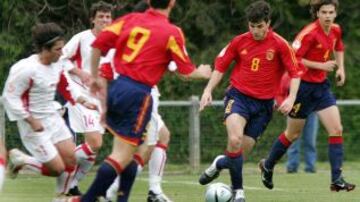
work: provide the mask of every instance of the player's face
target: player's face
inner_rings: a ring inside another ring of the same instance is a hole
[[[95,16],[92,21],[92,22],[94,25],[94,29],[98,30],[96,31],[101,31],[101,30],[112,22],[112,17],[111,12],[107,12],[97,11]]]
[[[64,40],[59,40],[57,41],[56,41],[54,45],[48,50],[46,50],[46,52],[48,59],[50,63],[57,62],[62,54],[62,47],[63,49],[65,42],[64,44]]]
[[[329,5],[324,5],[320,7],[319,11],[317,12],[317,16],[319,20],[321,25],[324,27],[330,27],[334,21],[337,15],[335,6],[331,4],[327,4]]]
[[[248,24],[250,33],[251,33],[255,41],[256,40],[263,40],[265,38],[268,31],[270,22],[261,21],[256,23],[250,22]]]

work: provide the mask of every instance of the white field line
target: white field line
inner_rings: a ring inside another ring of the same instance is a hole
[[[172,181],[163,180],[162,183],[169,184],[181,184],[185,185],[202,186],[197,182],[192,181],[176,180],[170,180]],[[258,187],[244,186],[244,189],[247,190],[261,190],[265,191],[269,189]],[[289,190],[278,188],[274,188],[272,191],[286,192],[290,192]],[[138,176],[136,180],[144,181],[148,182],[150,180],[147,178],[139,177]]]

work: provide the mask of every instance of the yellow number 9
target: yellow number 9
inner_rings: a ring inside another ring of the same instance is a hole
[[[138,27],[136,27],[131,30],[129,37],[127,41],[127,47],[133,51],[129,54],[123,54],[122,59],[126,61],[126,62],[130,62],[134,60],[135,58],[139,53],[141,49],[150,37],[150,30],[144,28]]]
[[[260,59],[258,58],[253,58],[251,64],[251,70],[254,71],[258,71],[259,69],[260,63]]]

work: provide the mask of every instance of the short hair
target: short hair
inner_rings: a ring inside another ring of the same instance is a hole
[[[55,23],[52,22],[48,23],[41,23],[37,24],[32,27],[32,35],[33,43],[36,52],[40,52],[44,49],[50,50],[54,45],[56,42],[60,40],[64,40],[64,32],[62,28],[58,25]]]
[[[339,5],[339,4],[338,0],[311,0],[310,3],[310,12],[313,18],[317,18],[317,13],[323,5],[334,5],[335,9],[337,10],[337,9]]]
[[[112,12],[113,8],[114,7],[110,4],[103,1],[99,1],[99,2],[92,4],[90,10],[90,18],[95,18],[96,15],[98,11],[103,12]]]
[[[250,4],[245,10],[246,16],[248,22],[257,23],[262,21],[269,22],[271,18],[271,9],[270,5],[266,2],[262,0],[260,0]]]
[[[149,5],[147,1],[143,0],[139,2],[134,6],[133,11],[134,12],[142,12],[146,11],[149,7]]]
[[[168,7],[171,0],[150,0],[149,3],[150,7],[157,9],[166,9]]]

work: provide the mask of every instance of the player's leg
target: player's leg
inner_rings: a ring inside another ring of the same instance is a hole
[[[343,179],[342,174],[343,154],[344,156],[343,145],[343,127],[342,127],[340,115],[338,107],[335,105],[329,107],[322,110],[318,111],[319,118],[326,129],[329,135],[328,141],[329,145],[328,150],[328,154],[331,167],[331,179],[332,183],[330,187],[331,191],[338,191],[342,190],[351,191],[355,188],[355,184],[348,183]]]
[[[138,149],[134,155],[134,159],[126,168],[122,173],[122,177],[118,176],[114,181],[106,192],[106,199],[110,201],[114,198],[118,197],[119,202],[120,201],[127,201],[135,178],[138,175],[142,172],[144,165],[148,160],[153,149],[153,146],[149,146],[146,141],[138,147]],[[118,193],[123,193],[120,195],[118,195]]]
[[[273,184],[272,180],[273,170],[276,164],[282,157],[286,152],[289,147],[300,135],[305,124],[305,119],[296,119],[288,117],[286,130],[282,133],[280,135],[275,141],[273,144],[268,156],[267,159],[262,159],[259,164],[259,167],[261,171],[262,181],[264,185],[265,186],[270,189],[272,189],[274,185]]]
[[[89,109],[80,104],[73,105],[67,104],[68,113],[69,121],[70,128],[77,133],[82,133],[84,136],[85,142],[77,146],[75,150],[75,154],[77,159],[78,165],[75,174],[74,178],[71,183],[71,188],[69,191],[68,195],[82,195],[77,185],[83,179],[93,166],[95,162],[97,152],[101,148],[102,144],[102,137],[103,129],[100,124],[100,115],[98,111]]]
[[[75,144],[71,138],[68,139],[62,140],[56,143],[55,145],[59,153],[59,155],[64,163],[65,168],[61,175],[57,177],[57,193],[64,194],[68,193],[68,191],[70,188],[70,184],[74,176],[75,172],[76,165],[77,163],[74,151],[75,149]]]
[[[163,192],[161,185],[162,179],[167,158],[167,153],[166,153],[170,139],[170,132],[166,126],[163,122],[160,116],[158,120],[160,129],[159,132],[159,139],[154,149],[151,154],[151,157],[149,161],[149,185],[148,202],[155,201],[160,201],[169,202],[171,201]]]
[[[81,199],[81,201],[87,201],[91,202],[96,200],[99,196],[105,196],[107,190],[114,181],[116,177],[122,173],[126,167],[130,164],[133,159],[133,156],[138,147],[118,138],[116,135],[113,140],[113,147],[112,152],[104,161],[100,166],[98,170],[95,178],[93,182],[86,193],[85,193]]]

